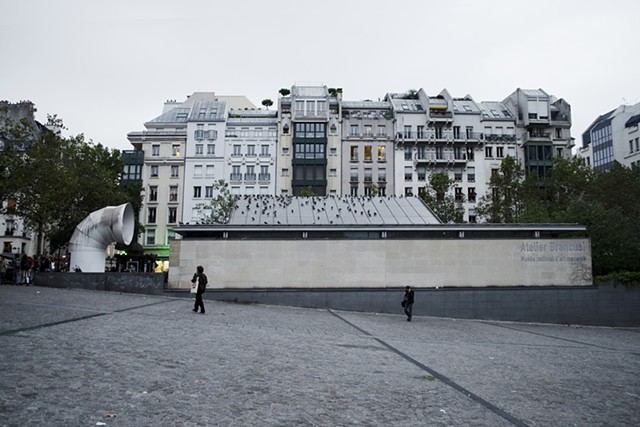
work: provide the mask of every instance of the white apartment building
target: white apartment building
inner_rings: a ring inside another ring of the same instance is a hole
[[[231,194],[245,194],[250,195],[257,194],[274,195],[276,191],[276,158],[278,126],[276,110],[252,110],[230,109],[226,120],[225,139],[224,171],[223,177],[230,185]]]
[[[341,142],[340,106],[341,92],[334,91],[330,92],[326,86],[306,84],[308,85],[295,85],[291,88],[290,95],[279,98],[278,109],[278,151],[277,162],[278,174],[276,182],[278,195],[298,195],[308,187],[318,196],[343,194],[341,183],[342,172],[340,156]]]
[[[394,128],[391,111],[391,106],[389,102],[359,101],[342,101],[342,148],[341,152],[342,162],[342,194],[347,194],[353,196],[369,196],[373,194],[384,196],[394,194],[394,170],[393,166],[394,146],[393,134]],[[337,174],[336,170],[329,170],[329,176]]]
[[[640,121],[640,103],[632,105],[622,105],[598,117],[582,134],[582,143],[576,154],[584,159],[588,165],[599,171],[607,171],[617,162],[628,167],[640,166],[640,132],[638,128]]]

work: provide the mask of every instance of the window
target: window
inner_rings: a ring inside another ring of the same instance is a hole
[[[155,202],[157,201],[158,191],[158,187],[156,186],[149,186],[149,201],[151,202]]]
[[[155,245],[155,229],[147,229],[146,234],[146,244],[149,245]]]
[[[485,156],[486,158],[490,158],[493,157],[493,147],[489,146],[485,147]]]
[[[364,161],[367,162],[371,162],[372,160],[372,146],[368,145],[364,146]]]
[[[417,148],[416,158],[421,160],[426,159],[426,147],[423,145],[419,146]]]
[[[386,168],[379,168],[378,171],[378,181],[381,182],[386,182]]]
[[[233,151],[232,155],[235,156],[241,156],[241,145],[233,145]]]
[[[441,146],[436,146],[435,149],[436,156],[436,160],[443,160],[444,158],[444,148]]]
[[[475,203],[476,201],[476,196],[475,187],[469,187],[468,190],[468,196],[467,198],[469,202]]]
[[[16,220],[10,219],[6,219],[5,222],[5,235],[8,236],[13,236],[15,231],[17,228],[15,221]]]
[[[412,187],[405,187],[405,197],[412,197],[413,195],[413,191]]]
[[[207,155],[215,155],[215,145],[213,144],[207,144]]]
[[[463,146],[454,146],[453,150],[454,152],[454,159],[459,160],[464,160]]]
[[[154,145],[156,144],[152,145],[152,153],[151,155],[155,157],[160,156],[160,145]]]
[[[417,138],[420,139],[425,139],[424,126],[420,125],[422,126],[417,126]]]
[[[232,172],[230,178],[231,181],[240,181],[242,177],[241,176],[240,167],[239,165],[236,165],[232,166]]]
[[[505,157],[504,156],[504,148],[500,146],[498,147],[496,147],[496,157],[501,158]]]
[[[177,202],[178,200],[178,186],[170,186],[169,189],[169,202]]]
[[[441,126],[436,126],[435,129],[435,135],[436,139],[443,139],[443,127]]]
[[[195,147],[195,154],[198,155],[203,155],[204,153],[203,148],[204,148],[203,144],[196,144]]]
[[[455,139],[460,139],[460,126],[454,126],[453,129],[453,135]]]
[[[468,167],[467,170],[467,181],[470,182],[475,182],[475,168],[473,167]]]
[[[365,136],[372,136],[373,132],[372,131],[372,125],[364,125],[364,130]]]
[[[212,198],[213,196],[213,186],[205,186],[205,198]]]
[[[269,145],[261,145],[261,156],[269,156]]]
[[[562,128],[555,128],[555,134],[556,138],[562,138]]]
[[[404,160],[408,160],[408,161],[412,160],[412,148],[410,147],[404,147]]]
[[[254,181],[256,180],[255,167],[254,165],[250,165],[246,167],[247,172],[245,175],[245,180],[250,181]]]
[[[217,138],[217,130],[209,128],[206,134],[206,138],[209,140],[216,140]]]
[[[463,199],[463,189],[459,187],[455,187],[454,190],[454,197],[456,201],[462,201]]]
[[[289,154],[289,148],[287,147],[283,147],[282,150],[282,155],[284,156],[288,156]]]
[[[410,166],[406,166],[405,168],[404,177],[405,181],[411,181],[413,177],[413,168]]]
[[[352,124],[350,127],[350,135],[353,136],[358,136],[359,130],[359,126],[356,124]]]
[[[359,180],[359,176],[358,169],[356,168],[351,168],[350,171],[350,181],[353,182],[358,182]]]
[[[247,155],[250,156],[255,156],[255,145],[248,145],[247,148]]]
[[[289,175],[289,169],[285,168],[283,168],[281,172],[281,176],[286,177],[290,176]]]
[[[177,208],[175,207],[169,207],[168,210],[168,218],[167,222],[170,224],[173,224],[177,222]]]
[[[203,170],[203,166],[201,165],[195,165],[194,168],[194,177],[202,177]]]
[[[422,166],[420,166],[416,169],[418,177],[418,181],[422,181],[422,182],[426,181],[426,167]]]
[[[386,136],[386,126],[384,125],[378,125],[378,136]]]
[[[260,167],[260,171],[259,180],[264,181],[270,180],[269,166],[263,165]]]
[[[171,176],[172,178],[176,178],[179,177],[179,166],[177,165],[172,165],[171,168]]]
[[[404,128],[404,132],[403,137],[406,138],[411,138],[411,125],[405,125]]]
[[[350,161],[354,162],[357,161],[358,161],[358,147],[356,146],[350,146]]]
[[[329,170],[329,176],[332,177],[336,177],[337,175],[337,169],[334,168]]]
[[[629,143],[629,152],[632,153],[634,152],[633,144],[633,140],[630,140]]]
[[[193,189],[193,197],[196,198],[200,198],[201,196],[201,186],[194,186]]]
[[[205,176],[208,178],[210,178],[214,176],[214,165],[206,165],[206,169]]]
[[[364,182],[372,182],[373,178],[372,169],[370,168],[365,168],[364,171]]]
[[[471,126],[467,126],[466,129],[466,138],[468,139],[472,139],[474,137],[473,133],[473,129],[475,129]]]
[[[180,155],[180,145],[176,145],[178,144],[172,146],[172,156],[177,157],[181,156]]]
[[[563,157],[563,148],[561,147],[559,147],[555,150],[557,150],[557,157]]]
[[[350,189],[350,195],[353,197],[357,197],[358,195],[358,187],[356,186],[351,186]]]
[[[148,210],[147,223],[150,224],[154,224],[156,221],[156,207],[149,207]]]
[[[159,166],[157,165],[151,165],[150,168],[150,177],[158,177]]]
[[[379,145],[377,148],[377,157],[379,162],[385,162],[386,160],[386,147],[382,145]]]
[[[466,154],[467,160],[472,161],[474,160],[474,148],[472,147],[467,147],[466,150]]]

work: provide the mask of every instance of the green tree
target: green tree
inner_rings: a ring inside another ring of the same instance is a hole
[[[87,142],[82,135],[65,138],[53,132],[43,131],[20,149],[8,168],[10,178],[5,189],[5,196],[15,201],[11,213],[22,218],[26,228],[36,233],[38,253],[44,251],[43,242],[48,239],[51,251],[66,246],[76,226],[90,213],[109,205],[116,205],[129,201],[131,196],[122,189],[120,182],[123,169],[123,162],[119,151],[106,148],[99,144],[95,145],[91,141]],[[61,121],[53,116],[49,121],[56,122],[61,126]]]
[[[271,106],[273,105],[273,101],[270,99],[265,99],[262,101],[262,105],[266,107],[267,109]]]
[[[221,179],[213,183],[213,188],[216,195],[209,203],[202,203],[197,205],[201,219],[199,223],[202,224],[226,224],[230,221],[231,215],[235,206],[235,199],[233,195],[231,195],[228,185],[223,179]]]
[[[524,212],[523,169],[513,157],[507,156],[502,162],[498,173],[492,175],[490,179],[489,190],[480,200],[476,209],[476,213],[490,223],[510,223],[519,222]]]
[[[429,177],[429,183],[419,191],[419,195],[424,202],[430,207],[443,223],[460,223],[464,222],[464,208],[462,204],[464,202],[464,198],[457,199],[450,193],[455,184],[455,180],[451,179],[446,172],[433,173]]]
[[[285,88],[281,88],[279,91],[279,93],[283,96],[288,96],[290,93],[290,89]]]
[[[316,194],[311,186],[307,186],[307,187],[302,188],[299,194],[300,197],[312,197],[316,196]]]

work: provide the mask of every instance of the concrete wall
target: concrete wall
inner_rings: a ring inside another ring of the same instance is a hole
[[[415,288],[414,316],[428,316],[467,319],[605,326],[640,326],[640,289],[606,283],[597,286],[577,287],[513,287],[491,288]],[[370,289],[216,289],[205,292],[205,299],[241,303],[254,303],[352,311],[404,314],[400,305],[404,290],[400,288]],[[164,295],[189,296],[186,291],[168,291]],[[214,304],[208,311],[217,310]]]
[[[172,241],[170,257],[169,288],[189,288],[191,279],[197,265],[202,265],[209,278],[209,287],[214,289],[291,288],[383,288],[410,285],[423,288],[434,287],[541,286],[591,286],[591,250],[589,239],[454,239],[444,240],[426,239],[404,240],[387,239],[369,240],[268,240],[186,239]]]
[[[163,295],[165,276],[163,273],[37,273],[34,282],[35,286],[42,286],[58,288],[66,288],[96,290],[154,295]]]

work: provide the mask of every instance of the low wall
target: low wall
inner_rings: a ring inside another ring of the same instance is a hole
[[[162,295],[164,290],[165,276],[163,273],[37,273],[35,277],[34,284],[38,286],[42,286],[58,288],[70,288],[142,294],[155,295]]]
[[[414,315],[467,319],[566,324],[612,326],[640,326],[640,289],[617,285],[609,282],[595,286],[563,287],[500,287],[478,288],[415,288]],[[355,311],[402,314],[401,302],[404,288],[366,289],[299,289],[210,289],[205,294],[205,299],[239,303],[253,303]],[[166,290],[165,295],[189,297],[188,292],[177,290]]]

